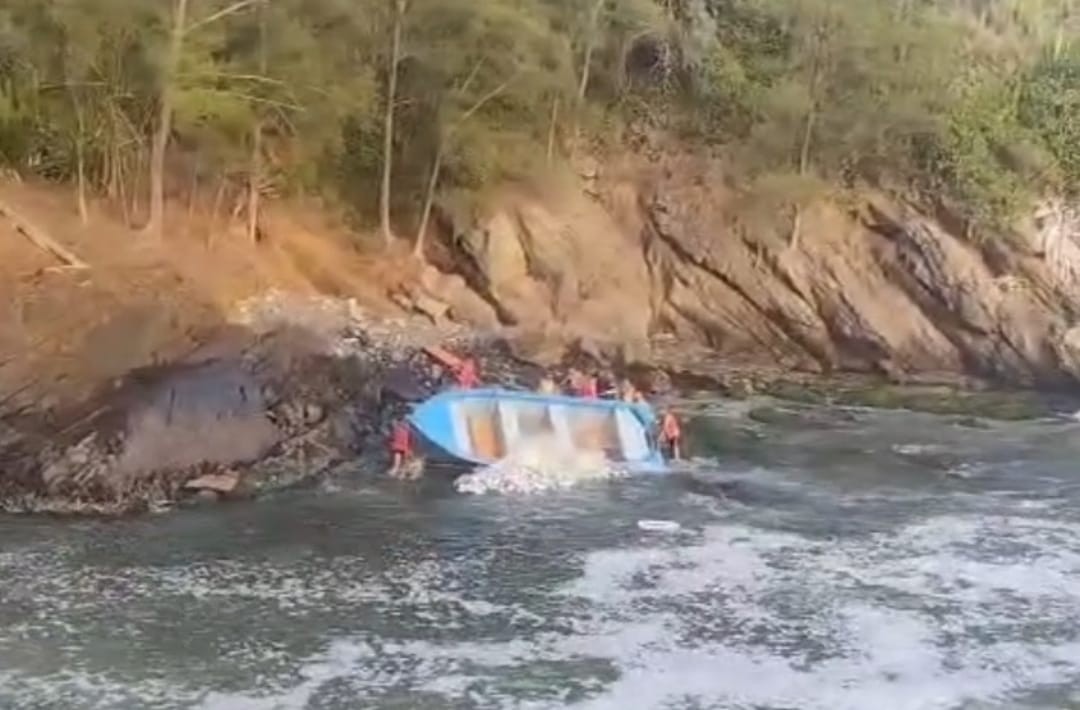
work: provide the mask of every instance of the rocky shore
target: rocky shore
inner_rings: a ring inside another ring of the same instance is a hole
[[[198,349],[176,362],[138,369],[106,385],[88,401],[62,411],[33,406],[7,416],[0,447],[0,509],[9,512],[113,514],[160,510],[179,502],[243,498],[304,482],[351,461],[372,472],[383,471],[386,433],[404,398],[424,397],[440,387],[439,370],[423,349],[436,344],[476,358],[486,383],[515,387],[533,387],[540,369],[515,354],[505,338],[418,313],[394,319],[371,316],[351,300],[272,293],[238,305],[228,328],[210,335]]]
[[[584,341],[562,351],[555,360],[537,349],[529,333],[486,333],[418,312],[396,319],[371,316],[351,300],[293,296],[272,292],[239,305],[228,326],[178,362],[140,369],[105,386],[88,401],[62,411],[34,407],[6,417],[0,445],[0,509],[9,512],[117,514],[162,510],[177,504],[245,498],[312,480],[342,467],[378,476],[385,465],[385,435],[405,398],[423,397],[440,387],[438,370],[423,348],[438,345],[475,356],[486,383],[532,388],[542,371],[562,372],[569,366],[607,367],[628,375],[657,396],[674,385],[684,390],[699,388],[738,397],[769,395],[811,402],[905,407],[1004,418],[1039,416],[1051,411],[1047,398],[1028,393],[979,392],[973,381],[900,388],[858,375],[830,380],[771,369],[732,368],[684,347],[679,358],[661,340],[652,347],[655,360],[629,360]]]
[[[382,471],[387,426],[400,412],[394,392],[421,396],[439,387],[424,347],[438,345],[475,356],[487,383],[532,388],[542,371],[580,365],[614,370],[650,392],[706,390],[734,397],[770,396],[826,404],[901,407],[968,416],[1016,419],[1069,410],[1080,387],[1080,212],[1066,204],[1048,204],[1015,232],[977,241],[943,204],[898,198],[867,188],[824,196],[800,212],[801,231],[793,234],[789,214],[753,202],[715,162],[663,145],[587,160],[559,186],[511,185],[465,214],[440,206],[424,260],[366,257],[309,229],[278,228],[272,245],[231,257],[210,279],[205,249],[187,265],[176,245],[154,258],[134,249],[124,263],[108,261],[124,247],[99,238],[94,270],[77,277],[41,266],[31,277],[0,280],[13,307],[0,321],[0,395],[0,510],[117,513],[158,509],[182,501],[243,497],[299,483],[360,459],[363,471]],[[365,294],[361,302],[312,293]],[[46,223],[56,210],[41,208],[35,214]],[[295,282],[299,290],[264,290]]]

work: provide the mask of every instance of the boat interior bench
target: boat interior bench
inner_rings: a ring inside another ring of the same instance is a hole
[[[608,458],[614,461],[624,461],[642,457],[648,452],[648,445],[641,427],[630,412],[620,409],[592,408],[571,408],[558,404],[547,404],[538,402],[504,401],[479,400],[463,402],[455,405],[454,417],[464,425],[457,430],[469,440],[460,442],[465,448],[481,458],[496,460],[505,457],[520,440],[551,436],[577,450],[603,451]]]

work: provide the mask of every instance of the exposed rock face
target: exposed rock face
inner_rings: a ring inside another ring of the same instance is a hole
[[[581,339],[637,345],[630,349],[642,358],[640,343],[661,333],[673,333],[682,344],[702,344],[729,362],[820,372],[841,371],[880,373],[898,379],[963,373],[1025,385],[1075,381],[1080,368],[1073,318],[1080,292],[1080,216],[1060,206],[1043,212],[1028,234],[989,238],[983,246],[913,206],[868,191],[843,203],[823,199],[801,211],[797,236],[791,209],[758,210],[704,158],[632,158],[592,170],[579,190],[549,196],[508,190],[476,224],[456,225],[451,245],[482,274],[484,296],[531,337],[525,350],[553,361],[553,351]]]
[[[462,258],[474,263],[483,277],[485,294],[497,304],[509,323],[523,325],[569,342],[583,335],[598,341],[623,342],[646,339],[650,318],[650,283],[640,235],[621,228],[606,209],[579,192],[568,191],[554,194],[534,194],[507,190],[481,224],[464,229],[456,247],[463,252]]]

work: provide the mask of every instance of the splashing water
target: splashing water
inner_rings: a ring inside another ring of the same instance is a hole
[[[583,482],[608,479],[625,476],[626,472],[608,460],[601,451],[577,449],[549,435],[524,438],[501,460],[458,478],[454,483],[458,492],[475,494],[494,493],[511,493],[526,494],[571,487]]]

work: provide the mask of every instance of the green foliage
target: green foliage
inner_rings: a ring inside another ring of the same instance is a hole
[[[1020,115],[1022,122],[1039,136],[1054,156],[1061,171],[1065,187],[1072,193],[1080,192],[1080,46],[1067,54],[1046,57],[1033,68],[1024,86],[1020,107]]]
[[[435,185],[445,195],[475,194],[503,180],[530,177],[589,140],[615,144],[643,126],[672,130],[690,140],[723,150],[767,206],[792,206],[856,180],[912,186],[962,203],[975,224],[1006,224],[1038,193],[1050,190],[1080,191],[1080,48],[1070,45],[1080,33],[1080,0],[463,0],[409,0],[404,15],[392,151],[395,210],[404,221],[417,216],[436,162]],[[335,194],[362,215],[374,209],[384,155],[381,148],[393,5],[389,0],[274,0],[237,5],[233,0],[189,0],[188,27],[175,76],[166,71],[173,0],[7,0],[0,9],[0,163],[58,180],[70,180],[82,165],[93,190],[130,194],[142,178],[163,88],[170,87],[175,111],[170,146],[173,170],[202,179],[243,184],[258,152],[263,172],[281,188]]]

